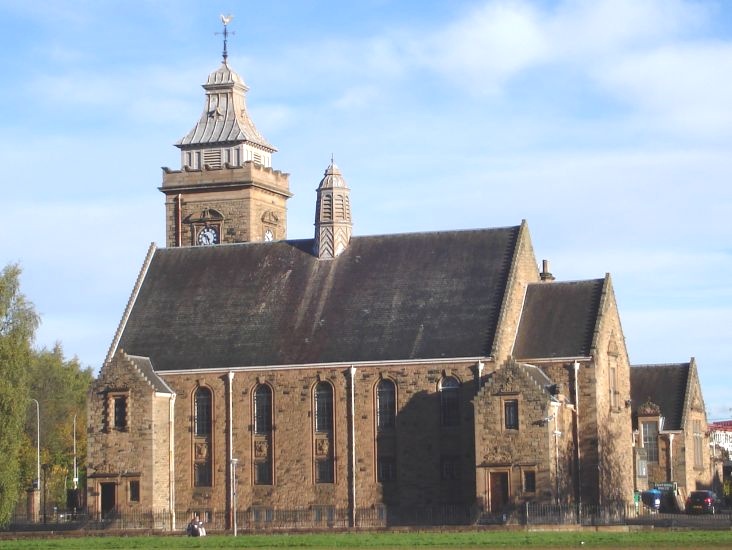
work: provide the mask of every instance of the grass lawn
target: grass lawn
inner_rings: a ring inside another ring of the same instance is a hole
[[[222,535],[199,538],[180,536],[74,537],[32,538],[0,541],[0,548],[5,549],[162,549],[211,548],[405,548],[427,547],[438,548],[550,548],[571,547],[594,548],[629,548],[636,549],[652,547],[659,548],[732,548],[732,531],[703,531],[649,530],[634,532],[522,532],[515,531],[419,532],[379,532],[252,535],[245,534],[235,537]]]

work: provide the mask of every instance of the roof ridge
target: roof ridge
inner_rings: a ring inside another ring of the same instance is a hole
[[[691,363],[687,362],[682,363],[660,363],[638,364],[631,364],[630,367],[633,368],[642,368],[665,367],[689,367]]]

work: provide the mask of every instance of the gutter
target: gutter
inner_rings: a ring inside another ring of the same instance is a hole
[[[226,374],[232,372],[253,372],[279,370],[328,369],[342,367],[344,362],[316,363],[273,365],[264,365],[218,368],[203,368],[160,370],[155,371],[158,376],[198,373],[215,373]],[[478,356],[474,357],[421,359],[374,361],[348,362],[354,367],[374,367],[396,365],[419,365],[464,363],[489,362],[495,359],[491,356]]]

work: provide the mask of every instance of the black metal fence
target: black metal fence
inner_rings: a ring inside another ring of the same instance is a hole
[[[284,510],[265,507],[254,507],[236,512],[236,528],[241,532],[343,529],[376,529],[395,526],[478,526],[489,525],[546,526],[552,525],[575,526],[652,525],[662,527],[679,527],[713,529],[732,529],[732,512],[728,510],[721,513],[693,515],[652,511],[642,505],[624,504],[599,506],[587,505],[559,505],[528,503],[499,513],[481,512],[476,507],[453,505],[414,508],[385,506],[356,510],[354,516],[351,510],[325,506]],[[94,531],[105,530],[125,530],[172,531],[184,533],[188,522],[197,515],[209,532],[224,532],[232,530],[231,518],[226,511],[185,509],[173,514],[166,510],[143,510],[113,511],[102,517],[79,512],[55,511],[44,516],[32,518],[17,514],[4,529],[13,531],[76,530]]]
[[[476,508],[456,505],[428,507],[381,507],[357,509],[354,516],[351,510],[325,506],[291,509],[276,509],[265,507],[254,507],[236,512],[237,529],[241,531],[270,531],[339,529],[357,528],[372,529],[401,525],[410,526],[469,525],[475,523],[478,516]],[[184,532],[188,523],[195,517],[199,517],[208,532],[217,532],[231,530],[232,526],[228,512],[221,510],[195,510],[188,509],[176,511],[174,515],[167,510],[115,510],[103,515],[57,511],[44,517],[27,517],[18,512],[5,529],[18,531],[27,530],[156,530],[165,531],[174,530]]]

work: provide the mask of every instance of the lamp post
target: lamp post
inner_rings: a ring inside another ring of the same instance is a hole
[[[40,429],[40,409],[38,400],[31,398],[31,400],[36,404],[37,422],[37,473],[36,478],[34,482],[34,489],[39,490],[40,488]]]
[[[76,423],[77,415],[75,414],[73,418],[73,489],[76,490],[78,489],[78,476],[77,459],[76,436]]]
[[[237,536],[237,480],[236,471],[237,465],[239,460],[236,458],[232,458],[231,461],[232,474],[233,494],[232,506],[233,510],[233,536]]]

